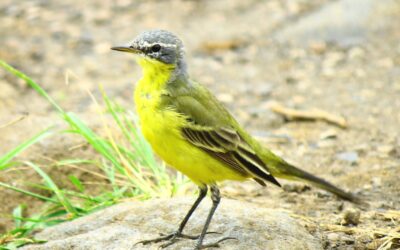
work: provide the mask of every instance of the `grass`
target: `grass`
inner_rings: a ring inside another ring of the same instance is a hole
[[[5,62],[0,60],[0,66],[24,81],[42,97],[51,104],[62,120],[68,125],[68,129],[61,131],[57,131],[53,128],[49,128],[35,135],[0,157],[0,171],[5,171],[22,166],[31,168],[41,177],[42,183],[34,183],[34,187],[51,194],[46,196],[39,193],[23,189],[0,181],[0,186],[43,201],[44,205],[39,213],[27,218],[23,216],[26,207],[22,204],[15,208],[12,217],[15,223],[14,229],[0,236],[0,249],[14,249],[24,244],[39,242],[30,236],[37,230],[85,215],[97,210],[114,204],[125,199],[146,199],[164,196],[171,196],[184,190],[187,181],[180,173],[168,174],[164,165],[157,162],[150,147],[144,139],[139,130],[136,117],[129,111],[112,101],[103,91],[103,105],[98,104],[96,100],[91,97],[101,111],[99,115],[103,122],[103,130],[105,135],[96,133],[83,121],[75,114],[64,110],[43,88],[29,77],[11,66]],[[18,154],[39,141],[58,133],[77,134],[99,154],[91,159],[77,159],[57,160],[51,165],[59,167],[68,167],[89,173],[103,180],[110,187],[98,195],[91,195],[85,184],[77,176],[69,175],[68,179],[73,188],[68,189],[59,187],[53,179],[37,163],[13,161]],[[95,171],[86,169],[87,165],[96,166]],[[110,125],[110,116],[114,124]]]

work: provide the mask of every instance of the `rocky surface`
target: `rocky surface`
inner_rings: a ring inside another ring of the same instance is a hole
[[[136,242],[146,239],[151,239],[159,236],[159,233],[167,233],[175,231],[180,221],[193,202],[194,197],[188,198],[179,198],[164,200],[155,200],[144,202],[129,202],[116,205],[82,218],[46,229],[36,235],[36,238],[47,240],[47,243],[39,245],[29,245],[22,248],[24,250],[62,250],[73,249],[77,250],[100,249],[116,250],[141,249],[158,249],[159,244],[147,245],[135,245]],[[322,249],[321,242],[316,236],[312,236],[307,230],[285,212],[255,206],[250,203],[227,199],[223,199],[214,217],[209,231],[220,232],[222,234],[210,234],[206,236],[205,244],[217,241],[224,237],[232,237],[237,238],[224,241],[220,244],[222,249],[243,249],[262,250],[266,249],[273,250],[283,249],[292,250],[313,250]],[[185,233],[194,235],[200,232],[211,204],[207,199],[199,208],[188,223]],[[196,241],[188,240],[181,240],[168,249],[192,249]]]

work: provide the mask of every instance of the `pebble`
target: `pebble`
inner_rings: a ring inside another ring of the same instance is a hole
[[[327,239],[331,242],[345,242],[346,244],[350,244],[354,243],[355,240],[353,238],[346,235],[342,235],[337,233],[330,233],[327,235]]]
[[[341,238],[341,241],[345,242],[347,244],[353,244],[355,242],[354,238],[351,238],[353,237],[343,235]]]
[[[351,163],[353,165],[357,163],[358,161],[358,153],[354,151],[348,151],[346,152],[338,153],[336,156],[337,159]]]
[[[371,180],[373,188],[374,187],[381,187],[382,185],[382,181],[380,177],[373,177]]]
[[[331,139],[336,139],[337,137],[337,131],[334,129],[328,129],[330,130],[326,130],[321,133],[319,137],[321,141],[322,140]]]
[[[343,218],[341,224],[346,225],[358,225],[360,222],[360,218],[361,214],[359,210],[349,209],[344,212]]]
[[[337,233],[329,233],[327,236],[328,240],[332,242],[333,241],[339,241],[340,237],[341,236]]]
[[[377,151],[385,155],[386,156],[390,155],[395,151],[395,147],[391,145],[381,145],[377,147]]]

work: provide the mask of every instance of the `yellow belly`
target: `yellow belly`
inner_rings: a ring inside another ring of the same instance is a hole
[[[225,180],[244,180],[246,177],[234,170],[226,166],[221,162],[215,159],[202,150],[186,141],[181,134],[180,127],[187,121],[175,111],[166,109],[166,107],[161,107],[161,96],[166,93],[165,84],[169,81],[173,68],[169,65],[144,58],[139,58],[138,63],[142,66],[143,72],[143,77],[137,84],[134,97],[137,111],[139,115],[142,133],[150,144],[157,155],[169,165],[187,176],[198,185],[206,185]]]
[[[162,158],[167,164],[181,172],[187,176],[198,185],[204,185],[213,184],[220,181],[227,180],[244,180],[246,177],[228,167],[205,152],[186,141],[182,136],[178,124],[185,124],[185,119],[172,110],[162,110],[149,112],[150,108],[143,106],[138,108],[142,132],[147,140],[151,145],[156,154]]]

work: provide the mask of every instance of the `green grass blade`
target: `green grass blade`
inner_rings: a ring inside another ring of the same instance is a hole
[[[85,190],[84,186],[80,180],[75,176],[73,175],[69,175],[68,177],[71,182],[75,187],[76,188],[81,192],[83,193]]]
[[[67,197],[65,197],[63,193],[53,181],[41,168],[34,164],[30,162],[25,162],[28,166],[32,167],[43,179],[49,188],[53,191],[56,196],[58,200],[64,207],[68,212],[74,215],[78,215],[78,211],[75,208],[71,203]]]
[[[9,167],[9,163],[13,158],[26,149],[44,138],[52,134],[49,127],[34,136],[28,140],[20,144],[16,147],[4,155],[0,157],[0,171],[5,169],[5,168]]]
[[[57,201],[51,198],[46,197],[29,191],[21,189],[5,183],[1,182],[0,181],[0,186],[8,189],[13,190],[20,193],[36,198],[41,200],[50,202],[54,203],[58,203]]]
[[[54,108],[61,113],[64,113],[63,109],[49,96],[43,88],[29,77],[20,71],[16,69],[4,61],[0,59],[0,66],[2,67],[19,78],[23,80],[36,91],[51,103]]]

